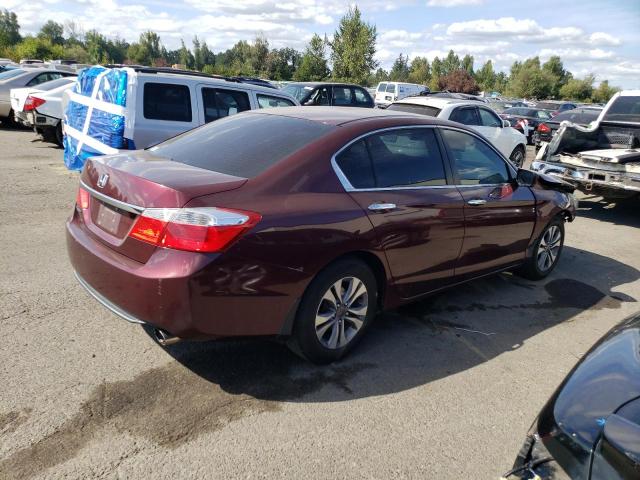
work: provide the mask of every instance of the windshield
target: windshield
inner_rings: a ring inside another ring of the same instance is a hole
[[[386,92],[389,93],[395,93],[395,84],[388,84],[386,88]]]
[[[14,70],[10,70],[0,73],[0,81],[9,79],[20,75],[26,72],[22,69],[12,69]]]
[[[256,176],[303,147],[325,135],[336,127],[309,120],[276,115],[244,113],[224,118],[172,138],[149,149],[154,154],[171,160],[200,168],[243,178],[251,178]]]
[[[609,121],[640,122],[640,96],[619,96],[608,109],[602,120]]]
[[[282,90],[295,98],[300,102],[313,88],[308,86],[298,84],[290,84],[285,86]]]

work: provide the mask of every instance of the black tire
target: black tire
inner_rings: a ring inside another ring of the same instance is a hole
[[[289,342],[290,348],[296,353],[316,364],[325,364],[338,360],[350,351],[359,340],[375,316],[378,302],[378,285],[372,270],[363,262],[354,258],[347,258],[336,262],[327,267],[318,274],[310,284],[303,296],[297,312],[292,336]],[[344,300],[346,292],[351,286],[357,291],[350,304],[354,309],[348,309],[346,301],[340,306],[335,306]],[[340,281],[341,291],[337,293],[343,299],[335,303],[335,286]],[[366,310],[361,317],[352,314],[356,311],[361,311],[366,301]],[[326,322],[316,324],[316,317],[327,318]],[[366,291],[363,295],[361,290],[363,285]]]
[[[512,163],[518,168],[522,168],[525,162],[526,158],[526,149],[521,145],[517,145],[514,149],[509,158]]]
[[[8,117],[4,118],[1,119],[2,125],[3,127],[13,129],[17,128],[18,126],[17,122],[15,120],[14,115],[14,111],[11,109],[9,113]]]
[[[59,147],[63,147],[63,136],[62,125],[62,121],[59,121],[56,127],[55,128],[55,142]]]
[[[564,226],[564,219],[560,217],[556,217],[547,225],[535,243],[532,254],[520,268],[516,271],[519,275],[528,279],[535,280],[543,279],[553,271],[560,259],[563,248],[565,235]],[[560,235],[557,244],[557,248],[555,247],[556,243],[553,239],[552,230],[556,228]],[[544,258],[548,259],[552,257],[552,261],[548,266],[544,267],[545,262]],[[549,248],[541,247],[542,242],[551,246]],[[552,254],[555,250],[555,255],[550,255],[550,251]],[[546,258],[544,252],[546,251]]]

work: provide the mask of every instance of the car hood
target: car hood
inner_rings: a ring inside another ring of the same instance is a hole
[[[539,432],[542,437],[563,437],[577,443],[583,448],[589,450],[594,446],[609,416],[626,403],[640,396],[640,313],[614,328],[593,347],[574,368],[545,407],[539,418]]]

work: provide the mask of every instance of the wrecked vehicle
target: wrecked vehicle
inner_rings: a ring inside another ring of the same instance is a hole
[[[534,171],[558,176],[571,183],[580,191],[600,195],[606,199],[640,198],[640,89],[618,92],[607,104],[596,121],[586,127],[563,121],[558,132],[550,143],[543,145],[531,167]]]

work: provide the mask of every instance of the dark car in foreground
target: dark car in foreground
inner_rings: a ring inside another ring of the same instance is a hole
[[[637,480],[640,476],[640,314],[636,314],[615,327],[593,346],[574,368],[549,400],[532,426],[524,444],[517,457],[513,470],[504,476],[508,478],[561,480],[566,479],[605,480]]]
[[[539,124],[533,134],[532,140],[538,150],[543,142],[550,142],[560,126],[561,122],[566,121],[585,127],[597,119],[603,108],[591,107],[579,107],[577,108],[568,110],[558,114],[551,119]]]
[[[552,118],[551,111],[527,107],[513,107],[505,110],[500,115],[500,117],[508,121],[512,127],[524,134],[527,138],[527,144],[533,144],[533,132],[535,131],[539,124],[550,120]]]
[[[289,82],[282,90],[296,98],[302,106],[326,106],[349,107],[374,108],[374,100],[366,89],[357,85],[345,83],[313,82]]]
[[[424,116],[375,109],[299,107],[251,111],[228,117],[183,134],[148,149],[88,159],[81,176],[76,205],[67,225],[68,254],[79,281],[96,299],[125,319],[154,326],[159,343],[169,344],[180,339],[211,339],[251,335],[286,338],[293,349],[314,362],[330,362],[343,356],[364,333],[379,308],[392,308],[440,289],[492,273],[515,268],[529,278],[545,278],[557,264],[562,251],[565,221],[574,218],[575,208],[571,185],[554,178],[515,168],[482,136],[464,125]]]

